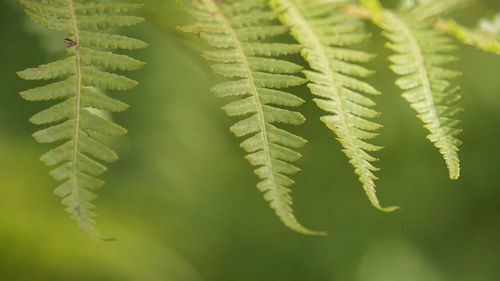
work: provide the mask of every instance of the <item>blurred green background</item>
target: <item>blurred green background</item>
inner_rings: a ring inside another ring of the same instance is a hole
[[[128,112],[114,116],[118,122],[129,129],[129,134],[114,144],[121,157],[105,176],[108,184],[98,192],[98,224],[104,233],[117,237],[119,241],[110,243],[92,241],[72,223],[52,191],[56,184],[48,175],[49,170],[38,159],[50,146],[36,144],[30,136],[36,128],[27,121],[30,116],[51,103],[25,103],[17,92],[37,85],[17,79],[16,71],[53,60],[64,55],[63,36],[45,32],[28,21],[15,1],[0,1],[0,86],[3,100],[0,104],[0,280],[11,281],[255,281],[268,280],[279,281],[500,281],[500,108],[500,57],[483,53],[467,47],[460,48],[459,55],[462,59],[457,65],[465,74],[459,81],[463,89],[465,111],[463,115],[462,177],[457,181],[450,181],[442,159],[425,137],[425,131],[393,83],[395,77],[388,69],[380,31],[374,30],[373,41],[362,47],[377,52],[379,58],[369,65],[378,72],[371,80],[384,94],[376,99],[383,114],[379,121],[385,125],[377,142],[386,148],[377,155],[381,160],[377,193],[385,205],[398,204],[403,209],[391,214],[381,213],[371,207],[337,142],[319,120],[320,114],[303,88],[299,92],[308,102],[301,109],[308,119],[307,125],[295,131],[311,140],[299,164],[304,170],[295,177],[298,184],[293,186],[296,214],[307,227],[329,231],[327,237],[308,237],[290,231],[279,222],[255,188],[256,180],[236,140],[227,129],[235,120],[228,118],[218,109],[225,103],[207,93],[217,79],[196,53],[197,45],[175,30],[175,26],[186,19],[173,2],[148,0],[143,13],[149,22],[126,32],[150,43],[150,48],[132,54],[148,62],[145,69],[131,75],[142,83],[138,88],[121,96],[132,107]],[[457,16],[466,23],[500,8],[498,0],[483,1]]]

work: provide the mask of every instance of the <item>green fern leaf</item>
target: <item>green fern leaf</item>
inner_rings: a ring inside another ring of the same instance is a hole
[[[377,136],[376,132],[381,126],[373,121],[367,120],[377,116],[378,112],[372,109],[375,104],[372,100],[360,93],[376,95],[378,91],[368,84],[358,79],[368,76],[373,72],[357,64],[369,61],[373,56],[364,52],[352,50],[348,47],[367,38],[367,33],[363,31],[361,22],[337,12],[336,7],[332,1],[312,0],[272,0],[272,6],[278,11],[283,11],[281,19],[284,24],[290,26],[292,36],[303,46],[302,55],[309,64],[312,70],[304,71],[310,82],[308,86],[313,94],[319,98],[314,99],[318,106],[330,114],[320,119],[333,131],[354,168],[372,205],[378,209],[385,211],[394,211],[398,206],[381,207],[375,191],[375,183],[376,177],[373,172],[379,170],[372,164],[376,159],[368,153],[381,148],[366,141]]]
[[[425,127],[430,133],[427,138],[435,145],[443,156],[449,171],[450,178],[455,179],[459,178],[460,170],[458,152],[461,142],[457,137],[462,131],[456,127],[459,122],[455,116],[462,110],[454,105],[462,98],[457,92],[459,87],[453,87],[449,80],[458,77],[460,73],[447,69],[444,65],[457,59],[448,53],[456,48],[448,38],[436,31],[430,26],[416,20],[408,14],[397,14],[386,10],[376,15],[374,20],[382,29],[386,31],[385,35],[392,42],[387,46],[397,54],[390,57],[390,60],[393,64],[391,68],[397,74],[402,76],[395,83],[404,91],[403,96],[410,104],[412,108],[417,112]]]
[[[463,43],[469,45],[473,46],[482,50],[488,52],[496,54],[500,54],[500,38],[499,33],[495,32],[490,33],[485,30],[476,29],[471,29],[460,25],[452,20],[446,21],[440,21],[437,27],[447,32]]]
[[[299,50],[298,46],[279,43],[273,43],[268,40],[275,36],[288,33],[288,29],[274,22],[277,16],[267,8],[265,1],[239,1],[232,3],[221,3],[215,0],[203,0],[193,1],[187,9],[200,23],[180,29],[189,32],[196,32],[213,49],[203,52],[203,56],[216,63],[211,66],[214,72],[231,79],[213,87],[212,92],[219,97],[233,97],[234,100],[222,108],[228,115],[244,118],[230,128],[231,132],[238,137],[246,137],[240,146],[248,153],[246,159],[256,168],[255,172],[261,180],[257,186],[283,223],[295,231],[306,234],[324,234],[307,229],[300,224],[293,213],[289,186],[294,182],[289,176],[301,170],[292,164],[302,156],[294,150],[305,145],[306,140],[296,135],[277,127],[277,123],[296,125],[301,124],[306,120],[300,113],[283,108],[300,106],[305,101],[280,89],[300,85],[306,80],[293,75],[301,70],[300,66],[290,62],[272,57],[286,54],[295,53]]]
[[[100,140],[104,136],[122,136],[127,130],[106,118],[93,114],[92,108],[108,112],[120,112],[127,109],[128,105],[106,95],[102,90],[127,90],[136,86],[137,82],[123,76],[107,72],[117,70],[122,71],[140,69],[144,63],[124,55],[115,54],[100,49],[137,49],[146,47],[146,43],[139,40],[106,32],[111,28],[130,26],[143,21],[143,18],[121,14],[140,8],[142,5],[119,3],[93,3],[75,0],[20,0],[28,16],[41,25],[51,30],[60,31],[69,34],[66,40],[68,57],[61,60],[18,72],[19,77],[28,80],[60,80],[46,85],[24,91],[20,95],[28,101],[64,100],[33,116],[29,121],[38,125],[50,126],[33,134],[34,139],[41,143],[64,143],[42,155],[41,159],[46,165],[53,166],[60,165],[49,173],[57,180],[63,182],[54,192],[63,199],[62,203],[66,206],[66,210],[82,229],[95,238],[105,239],[95,227],[92,201],[97,197],[91,192],[105,183],[97,177],[108,169],[99,161],[110,162],[117,160],[118,156]]]
[[[409,11],[414,19],[420,21],[424,20],[443,16],[449,14],[454,11],[465,8],[471,4],[474,0],[427,0],[423,1],[418,1]]]

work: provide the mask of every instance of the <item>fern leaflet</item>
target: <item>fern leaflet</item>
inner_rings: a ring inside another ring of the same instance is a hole
[[[430,133],[427,138],[435,145],[443,156],[449,171],[450,179],[458,179],[460,172],[458,149],[461,142],[457,137],[462,131],[456,127],[459,123],[455,116],[462,110],[454,105],[462,98],[458,93],[459,88],[451,85],[450,79],[458,77],[461,73],[445,68],[445,64],[457,60],[454,56],[447,54],[456,48],[448,38],[436,31],[426,23],[417,21],[408,14],[398,14],[388,11],[381,11],[376,14],[374,20],[382,29],[386,31],[385,35],[392,43],[387,44],[389,48],[398,54],[394,55],[389,58],[392,63],[391,69],[397,74],[403,76],[395,82],[404,91],[403,96],[417,113],[426,128]]]
[[[92,191],[105,183],[97,177],[108,169],[98,161],[111,162],[117,160],[117,154],[103,143],[103,136],[119,136],[126,133],[126,129],[94,113],[91,108],[109,112],[122,112],[129,106],[104,94],[102,90],[128,90],[136,86],[137,82],[126,77],[108,72],[105,69],[122,71],[140,69],[145,63],[124,55],[115,54],[101,49],[137,49],[146,47],[146,43],[139,40],[106,32],[112,28],[130,26],[142,22],[144,18],[121,14],[139,9],[142,5],[121,3],[93,3],[76,0],[20,0],[27,14],[31,19],[50,30],[63,32],[69,35],[66,39],[68,58],[18,72],[19,77],[28,80],[60,80],[43,86],[24,91],[20,96],[29,101],[62,100],[63,101],[33,116],[30,120],[33,124],[51,126],[32,134],[39,143],[64,143],[44,154],[40,159],[48,166],[60,165],[49,173],[56,179],[63,182],[54,192],[63,199],[62,203],[66,206],[66,210],[82,229],[96,239],[104,239],[95,226],[92,200],[96,197]]]
[[[219,97],[232,97],[236,99],[222,108],[230,116],[245,117],[230,128],[231,132],[238,137],[247,137],[240,145],[248,153],[246,159],[256,168],[255,172],[261,180],[257,186],[283,223],[295,231],[306,234],[322,234],[322,232],[312,231],[302,226],[293,213],[289,186],[295,182],[289,176],[301,170],[290,163],[297,161],[302,156],[294,150],[305,145],[307,140],[277,127],[276,123],[299,125],[306,120],[300,113],[282,108],[300,106],[304,101],[296,96],[278,89],[304,84],[305,80],[293,75],[301,70],[300,66],[281,59],[271,58],[281,55],[297,53],[301,47],[295,45],[269,42],[265,40],[288,32],[288,28],[274,22],[277,17],[275,13],[267,8],[265,1],[242,1],[222,4],[215,0],[203,0],[193,1],[187,10],[198,20],[198,24],[182,28],[185,31],[199,33],[201,38],[213,48],[202,53],[204,57],[216,63],[211,66],[213,71],[231,80],[219,84],[212,88],[212,92]]]
[[[349,49],[348,47],[365,39],[367,35],[362,28],[361,22],[346,15],[337,12],[336,6],[332,1],[312,0],[273,0],[272,4],[275,9],[283,12],[281,18],[283,23],[291,27],[291,34],[303,47],[302,54],[309,64],[312,70],[303,71],[310,82],[308,86],[313,94],[319,97],[314,100],[318,106],[330,114],[320,119],[333,131],[354,168],[372,205],[378,209],[385,211],[394,211],[398,206],[381,207],[375,191],[375,183],[376,177],[373,172],[379,170],[372,164],[376,159],[368,153],[379,150],[381,147],[370,144],[366,141],[378,135],[374,132],[382,126],[367,119],[376,117],[379,113],[372,109],[375,104],[372,100],[360,93],[378,95],[378,91],[368,84],[356,78],[371,75],[371,71],[357,64],[368,61],[374,56],[364,52]]]
[[[446,21],[442,21],[438,22],[438,28],[439,28],[447,32],[456,38],[463,43],[473,46],[482,50],[488,52],[496,54],[500,54],[500,36],[494,32],[489,33],[484,30],[475,29],[476,30],[465,27],[460,25],[453,20]]]
[[[456,10],[465,8],[471,4],[472,0],[429,0],[425,1],[417,1],[419,2],[408,10],[416,20],[420,21],[424,20],[438,17],[443,16],[452,12]]]

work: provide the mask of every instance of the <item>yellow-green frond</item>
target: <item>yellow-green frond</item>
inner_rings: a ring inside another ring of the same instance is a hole
[[[441,17],[459,9],[463,9],[469,5],[474,1],[472,0],[427,0],[423,1],[417,1],[413,7],[409,7],[412,17],[419,21]]]
[[[360,180],[367,195],[373,206],[384,211],[394,211],[398,206],[382,207],[376,195],[375,186],[376,177],[373,173],[378,170],[372,163],[378,159],[369,154],[382,148],[367,142],[377,136],[376,131],[382,126],[371,120],[380,114],[372,108],[375,104],[373,100],[366,96],[380,94],[375,88],[360,79],[369,76],[373,72],[358,64],[369,61],[373,56],[361,51],[353,50],[349,47],[362,41],[370,36],[364,31],[362,23],[351,16],[340,13],[335,4],[329,1],[315,0],[272,0],[271,3],[275,10],[282,13],[280,18],[284,24],[290,26],[292,36],[303,46],[302,55],[312,69],[304,72],[309,81],[308,88],[317,97],[315,101],[318,106],[330,115],[320,118],[325,124],[336,136]]]
[[[499,33],[495,32],[488,31],[488,29],[471,29],[463,26],[459,24],[452,20],[446,21],[440,21],[438,24],[438,28],[447,32],[463,43],[469,45],[473,46],[482,50],[488,52],[496,54],[500,54],[500,37]]]
[[[124,55],[115,54],[101,49],[136,49],[145,47],[146,43],[136,39],[114,34],[114,28],[134,25],[144,20],[140,17],[124,14],[138,9],[142,5],[122,3],[94,3],[77,0],[52,0],[48,1],[20,0],[28,16],[41,25],[51,30],[64,32],[68,37],[60,43],[67,46],[67,58],[17,72],[20,77],[27,80],[55,80],[46,85],[20,92],[23,98],[30,101],[60,100],[58,103],[30,118],[30,122],[48,127],[33,133],[35,140],[41,143],[60,143],[57,147],[44,154],[41,159],[47,166],[57,166],[49,174],[62,183],[54,192],[63,199],[62,203],[66,206],[66,210],[82,229],[95,238],[105,239],[95,227],[93,201],[96,197],[92,191],[105,184],[98,177],[108,169],[101,162],[111,162],[118,159],[116,153],[100,140],[100,136],[120,136],[126,133],[126,129],[105,118],[94,113],[93,108],[109,112],[120,112],[127,109],[128,105],[107,95],[106,90],[128,90],[136,86],[137,82],[121,75],[108,72],[117,70],[124,71],[140,69],[145,63]]]
[[[321,232],[309,230],[300,224],[293,213],[290,187],[294,182],[290,176],[301,170],[292,164],[302,156],[295,150],[305,145],[307,141],[301,137],[279,128],[278,124],[301,125],[306,120],[300,113],[289,109],[301,105],[304,101],[298,97],[282,89],[304,84],[306,79],[293,75],[303,69],[299,66],[277,56],[296,53],[301,49],[297,45],[278,43],[273,43],[272,37],[288,33],[288,28],[276,22],[277,15],[267,7],[266,2],[261,0],[235,2],[211,0],[189,1],[187,11],[198,20],[197,24],[181,28],[185,31],[198,33],[201,39],[212,47],[203,53],[204,57],[214,62],[211,66],[213,71],[229,79],[213,87],[212,92],[219,97],[232,97],[233,101],[222,108],[227,114],[241,119],[229,129],[236,137],[244,137],[241,147],[247,152],[246,158],[252,166],[256,167],[255,172],[261,181],[257,184],[257,188],[264,193],[264,197],[285,225],[298,232],[306,234],[324,234]]]
[[[457,179],[460,173],[460,169],[458,152],[461,141],[457,138],[461,131],[458,127],[459,121],[455,117],[462,110],[454,105],[462,98],[458,93],[458,87],[453,86],[450,80],[459,76],[460,73],[449,69],[444,65],[457,59],[455,56],[448,54],[455,48],[450,39],[434,30],[428,25],[416,20],[408,14],[398,14],[389,11],[385,11],[377,17],[376,23],[386,31],[385,35],[391,42],[387,46],[396,53],[389,58],[392,63],[391,69],[397,74],[401,76],[395,83],[404,91],[403,96],[418,114],[418,118],[423,122],[425,127],[430,133],[427,137],[439,150],[443,156],[449,171],[450,179]]]

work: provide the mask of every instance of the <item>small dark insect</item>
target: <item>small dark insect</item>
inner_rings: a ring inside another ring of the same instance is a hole
[[[73,40],[69,38],[65,38],[64,41],[64,42],[67,46],[67,48],[70,48],[77,45],[77,44],[78,43]]]

